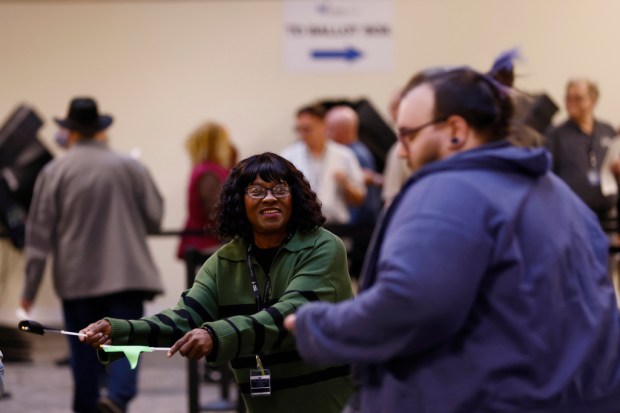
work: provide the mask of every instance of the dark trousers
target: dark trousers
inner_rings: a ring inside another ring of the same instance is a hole
[[[63,301],[63,311],[67,331],[77,331],[104,317],[109,317],[125,319],[136,319],[143,316],[143,294],[136,292],[125,292],[104,296]],[[98,412],[97,403],[99,396],[100,380],[103,376],[104,367],[98,360],[95,349],[81,342],[74,336],[68,336],[70,348],[70,362],[74,383],[73,411],[80,413],[87,413]],[[131,370],[128,361],[124,358],[109,365],[107,371],[107,378],[108,397],[115,402],[124,410],[129,402],[137,393],[137,369]]]

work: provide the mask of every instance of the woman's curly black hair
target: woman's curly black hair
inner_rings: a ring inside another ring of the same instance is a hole
[[[325,221],[325,217],[322,213],[320,202],[302,173],[289,161],[273,153],[267,152],[244,159],[235,166],[224,183],[218,204],[216,206],[216,234],[223,239],[228,239],[239,236],[248,240],[252,240],[252,228],[246,214],[244,199],[246,188],[253,183],[257,176],[268,182],[286,182],[291,189],[292,203],[292,211],[288,226],[288,232],[292,233],[296,231],[307,233],[322,225]]]

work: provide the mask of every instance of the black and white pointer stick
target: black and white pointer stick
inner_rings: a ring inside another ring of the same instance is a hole
[[[45,326],[35,321],[31,320],[23,320],[18,323],[18,328],[23,331],[32,333],[40,335],[44,335],[46,331],[47,332],[61,334],[77,336],[82,336],[86,337],[86,334],[80,333],[71,332],[60,329]]]

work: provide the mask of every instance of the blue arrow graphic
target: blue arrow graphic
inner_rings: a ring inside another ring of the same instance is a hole
[[[312,58],[317,59],[344,59],[349,61],[353,61],[363,56],[362,52],[354,48],[351,47],[343,50],[315,50],[311,52]]]

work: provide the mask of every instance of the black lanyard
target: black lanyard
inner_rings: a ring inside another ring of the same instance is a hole
[[[591,170],[598,170],[597,166],[598,162],[597,161],[597,157],[594,146],[594,137],[588,137],[590,140],[588,150],[589,165]]]
[[[598,161],[595,146],[596,135],[595,134],[596,130],[596,125],[594,125],[591,134],[586,134],[585,132],[581,131],[586,138],[588,143],[588,159],[590,170],[594,171],[598,171]]]
[[[270,275],[266,273],[266,282],[263,297],[261,297],[260,292],[258,281],[256,275],[254,271],[252,260],[252,245],[251,243],[248,245],[246,259],[249,272],[249,277],[258,311],[260,311],[268,307],[270,283]]]

